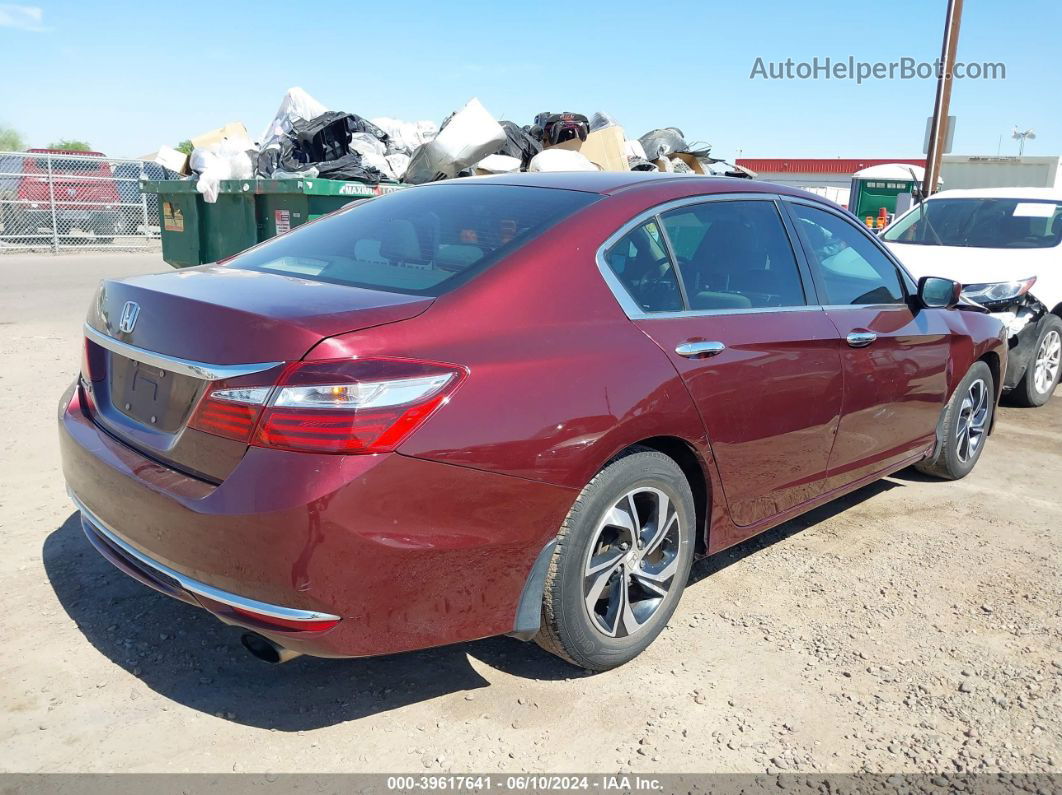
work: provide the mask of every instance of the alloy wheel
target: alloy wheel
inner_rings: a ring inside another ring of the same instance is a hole
[[[639,487],[627,492],[609,508],[598,524],[584,563],[583,596],[588,615],[595,628],[607,636],[617,638],[630,636],[641,630],[659,608],[671,590],[678,570],[682,529],[676,507],[665,493],[653,487]]]
[[[1045,336],[1041,343],[1034,362],[1034,385],[1039,394],[1046,394],[1055,383],[1059,375],[1060,361],[1062,357],[1062,336],[1056,329],[1051,329]]]
[[[960,462],[965,463],[975,457],[984,437],[989,411],[989,393],[987,385],[983,379],[977,379],[971,383],[961,403],[956,426],[956,453]]]

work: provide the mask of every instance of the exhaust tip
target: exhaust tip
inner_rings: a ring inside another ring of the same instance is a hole
[[[271,664],[280,664],[291,660],[301,655],[300,653],[287,649],[260,635],[253,633],[246,633],[241,636],[241,642],[248,652],[258,659]]]

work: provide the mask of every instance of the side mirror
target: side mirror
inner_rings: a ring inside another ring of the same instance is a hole
[[[962,289],[962,284],[956,281],[940,277],[925,276],[918,280],[918,296],[924,307],[931,308],[943,308],[950,309],[955,307],[959,302]]]

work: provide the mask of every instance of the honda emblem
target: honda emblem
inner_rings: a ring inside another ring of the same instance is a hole
[[[139,305],[133,301],[127,301],[123,306],[119,322],[119,330],[124,333],[132,333],[138,318],[140,309]]]

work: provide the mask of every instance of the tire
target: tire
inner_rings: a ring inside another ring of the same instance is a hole
[[[1021,379],[1011,393],[1011,401],[1018,405],[1028,407],[1040,407],[1047,403],[1059,382],[1062,366],[1060,359],[1062,355],[1062,319],[1053,314],[1047,316],[1034,347],[1034,355]]]
[[[542,626],[536,640],[542,648],[578,666],[600,672],[623,664],[637,656],[659,635],[676,608],[689,576],[695,540],[695,505],[689,483],[679,466],[664,454],[645,448],[635,448],[607,464],[580,493],[560,530],[546,578],[542,610]],[[664,505],[664,533],[658,533],[660,506]],[[622,610],[625,595],[630,610]],[[631,519],[632,514],[640,517],[636,524]]]
[[[975,466],[983,451],[995,408],[995,387],[991,370],[982,360],[973,364],[956,389],[944,410],[941,421],[940,442],[933,456],[915,465],[916,469],[925,474],[947,480],[956,480],[965,477]]]

